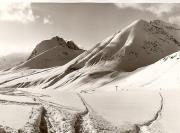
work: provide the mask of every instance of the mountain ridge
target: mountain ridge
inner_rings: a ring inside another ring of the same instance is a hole
[[[28,60],[41,53],[52,48],[56,46],[60,46],[61,45],[63,47],[67,47],[71,49],[77,50],[81,50],[80,49],[73,41],[65,41],[64,39],[57,36],[53,37],[51,39],[42,41],[38,44],[36,46],[29,57],[28,56]]]
[[[160,25],[160,27],[154,26],[153,22],[147,22],[143,20],[137,20],[120,31],[112,35],[96,45],[91,49],[80,54],[75,58],[63,65],[53,68],[47,69],[48,73],[44,72],[35,74],[37,76],[28,75],[24,77],[20,77],[5,83],[1,83],[2,86],[21,87],[35,87],[47,89],[47,88],[63,90],[75,90],[80,91],[78,88],[86,89],[92,88],[91,89],[106,85],[110,83],[115,80],[120,80],[124,78],[128,78],[132,74],[138,69],[142,68],[147,70],[150,64],[151,65],[165,57],[179,51],[180,49],[180,41],[178,37],[180,35],[178,30],[170,29]],[[171,35],[171,31],[173,30]],[[85,86],[84,88],[81,86]],[[13,79],[13,77],[10,78]]]
[[[24,68],[33,69],[42,69],[51,67],[60,66],[65,64],[83,52],[84,52],[84,50],[79,48],[73,41],[65,41],[64,39],[57,36],[54,37],[48,40],[45,40],[39,43],[34,49],[31,54],[25,62],[18,66],[13,69],[20,69]]]

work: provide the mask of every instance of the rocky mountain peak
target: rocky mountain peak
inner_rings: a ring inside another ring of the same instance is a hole
[[[35,48],[32,53],[29,57],[28,60],[42,53],[55,47],[59,47],[60,46],[74,50],[80,50],[80,48],[72,41],[67,41],[62,38],[58,36],[55,36],[48,40],[45,40],[39,43]]]

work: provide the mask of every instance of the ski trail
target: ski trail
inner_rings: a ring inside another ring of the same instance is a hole
[[[82,102],[82,103],[85,107],[85,110],[77,115],[77,118],[75,124],[75,133],[113,133],[118,132],[118,131],[117,127],[116,127],[112,125],[111,124],[111,123],[106,120],[101,116],[96,113],[93,109],[85,100],[78,92],[77,94]]]
[[[161,93],[159,91],[159,95],[161,99],[160,106],[159,110],[158,110],[152,119],[142,124],[140,124],[138,125],[139,129],[139,133],[149,133],[154,133],[154,131],[152,132],[151,130],[151,126],[156,123],[157,120],[161,117],[164,104],[164,99]]]
[[[155,132],[151,130],[151,126],[156,123],[156,121],[160,118],[163,108],[164,103],[164,99],[161,93],[159,93],[159,95],[161,99],[160,106],[158,110],[155,114],[153,118],[148,121],[143,123],[144,124],[133,124],[135,125],[131,128],[133,129],[126,129],[122,131],[119,127],[116,127],[112,125],[107,121],[100,116],[95,113],[95,112],[89,104],[87,104],[87,103],[82,96],[78,93],[77,95],[79,96],[82,102],[82,103],[85,107],[85,111],[79,114],[76,121],[75,128],[76,133],[85,133],[83,132],[90,133],[105,133],[103,132],[110,133],[155,133]]]
[[[78,92],[77,94],[78,96],[81,100],[83,104],[88,112],[95,113],[95,111],[93,109],[85,100]]]
[[[20,102],[4,100],[0,100],[0,104],[17,104],[21,105],[32,106],[32,110],[28,120],[24,127],[23,128],[18,130],[10,129],[10,127],[4,127],[0,125],[0,132],[5,132],[5,133],[9,131],[13,133],[31,132],[32,133],[87,133],[159,133],[160,129],[156,129],[154,127],[160,118],[161,116],[164,104],[164,99],[161,93],[159,93],[160,99],[161,97],[160,105],[159,109],[155,113],[152,119],[149,120],[141,124],[136,124],[132,125],[132,128],[126,129],[128,128],[123,129],[120,127],[116,127],[106,120],[95,111],[78,92],[77,95],[81,101],[85,108],[83,111],[74,108],[68,107],[49,101],[44,100],[36,94],[24,91],[20,91],[22,92],[24,96],[31,97],[34,101],[34,103],[24,102]]]
[[[75,123],[74,127],[75,131],[75,133],[85,133],[83,132],[90,133],[96,133],[97,131],[95,130],[91,121],[89,118],[89,116],[88,116],[90,111],[85,100],[84,99],[78,92],[77,94],[78,96],[82,102],[83,106],[84,104],[85,109],[84,111],[77,114]]]
[[[76,118],[76,113],[81,111],[79,109],[71,107],[60,105],[59,104],[44,100],[40,99],[42,98],[38,96],[30,93],[30,92],[21,91],[22,94],[23,92],[23,96],[26,96],[31,98],[35,101],[33,102],[21,102],[6,100],[0,100],[0,104],[10,104],[31,106],[32,108],[31,113],[30,111],[29,117],[25,125],[20,129],[11,129],[10,127],[2,126],[0,124],[0,133],[11,133],[37,133],[74,133],[74,125]]]
[[[66,133],[64,132],[70,133],[74,133],[75,131],[74,126],[76,118],[76,113],[73,112],[81,111],[76,108],[65,106],[55,103],[41,99],[40,97],[32,94],[32,93],[22,91],[27,96],[33,98],[35,102],[40,103],[44,110],[44,112],[41,118],[42,123],[40,127],[41,127],[42,130],[46,130],[41,133],[45,133],[47,128],[47,132],[50,133]],[[42,126],[43,125],[45,126]]]

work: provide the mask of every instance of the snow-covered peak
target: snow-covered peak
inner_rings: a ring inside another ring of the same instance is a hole
[[[88,51],[82,53],[81,51],[75,55],[80,55],[70,61],[69,60],[60,64],[57,64],[63,67],[57,68],[57,72],[45,77],[38,75],[38,78],[33,78],[34,83],[35,82],[40,79],[48,80],[48,83],[44,84],[42,88],[46,88],[48,87],[52,88],[65,87],[73,86],[74,89],[76,85],[81,85],[85,83],[93,83],[94,86],[101,85],[111,81],[117,78],[117,76],[127,72],[129,73],[134,71],[139,68],[147,66],[152,64],[175,52],[180,51],[180,38],[178,30],[171,30],[161,25],[165,25],[160,21],[148,22],[144,20],[136,20],[131,24],[127,26],[120,31],[114,34],[100,42],[94,47]],[[70,51],[69,54],[67,54],[69,50],[68,46],[72,48],[74,46],[72,42],[66,42],[67,47],[65,52],[61,49],[65,56],[60,55],[61,61],[67,58],[67,56],[72,55]],[[47,58],[43,57],[57,57],[57,55],[53,54],[55,56],[49,56],[53,53],[57,52],[56,48],[48,52],[46,52],[37,59],[42,59],[42,57],[46,62]],[[27,65],[28,63],[32,64],[41,62],[38,60],[30,60],[32,61],[25,64]],[[56,45],[59,38],[55,37],[52,42],[56,42]],[[109,76],[106,81],[102,80],[107,75]],[[58,80],[52,78],[55,77],[58,76]],[[58,60],[54,60],[54,65]],[[23,82],[22,79],[17,82]],[[64,47],[61,45],[62,49]],[[75,57],[74,56],[69,57]],[[48,77],[48,79],[45,78]]]
[[[166,28],[162,27],[158,27],[153,24],[141,19],[135,21],[123,29],[119,32],[110,37],[104,41],[100,43],[100,46],[98,46],[92,51],[97,51],[89,54],[92,54],[92,56],[89,55],[89,59],[86,63],[87,66],[89,66],[100,63],[109,61],[108,62],[112,65],[109,66],[113,66],[117,68],[114,69],[118,70],[132,71],[140,67],[146,66],[155,62],[162,58],[179,50],[180,50],[179,35],[174,32],[172,34]],[[162,22],[156,21],[154,22],[159,22],[159,24]]]

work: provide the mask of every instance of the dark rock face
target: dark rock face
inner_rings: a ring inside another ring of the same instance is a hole
[[[28,60],[42,53],[55,47],[61,46],[64,47],[74,50],[80,50],[80,48],[72,41],[65,41],[64,39],[57,36],[54,37],[48,40],[45,40],[39,43],[32,52],[28,59]]]
[[[80,50],[78,46],[72,41],[67,41],[67,47],[74,50]]]
[[[62,38],[56,36],[48,40],[45,40],[39,43],[32,52],[28,59],[21,64],[16,67],[15,69],[27,68],[30,69],[43,69],[52,67],[65,65],[67,63],[72,60],[79,55],[85,51],[81,49],[72,41],[67,41]]]

